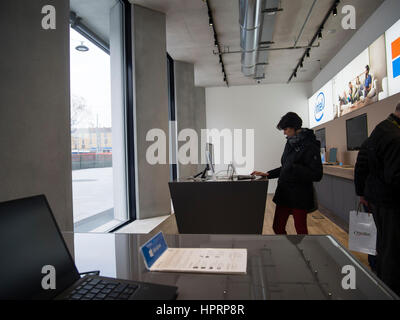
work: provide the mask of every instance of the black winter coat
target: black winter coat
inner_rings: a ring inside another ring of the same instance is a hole
[[[366,200],[377,206],[392,208],[399,208],[400,184],[400,119],[393,114],[375,128],[370,137],[364,142],[358,155],[355,170],[355,185],[357,195],[364,196]]]
[[[279,178],[277,187],[273,201],[278,205],[284,206],[289,208],[302,209],[309,211],[315,210],[315,204],[316,200],[314,196],[313,182],[317,182],[321,180],[323,175],[322,163],[320,153],[320,142],[317,140],[313,131],[309,129],[303,129],[293,138],[289,138],[282,156],[281,161],[282,166],[269,172],[269,179]]]

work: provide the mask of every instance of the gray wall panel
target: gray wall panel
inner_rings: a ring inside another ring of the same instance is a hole
[[[0,33],[2,41],[0,65],[0,148],[2,153],[0,159],[0,201],[8,200],[38,194],[46,194],[60,228],[64,231],[73,231],[70,119],[69,59],[69,1],[53,0],[50,4],[56,8],[56,30],[42,30],[42,8],[50,2],[42,0],[19,0],[1,0],[0,5]]]
[[[164,14],[136,5],[132,5],[133,27],[134,100],[136,135],[136,167],[137,209],[139,219],[144,219],[171,213],[168,185],[169,177],[169,164],[150,165],[146,159],[147,148],[155,142],[145,140],[149,129],[160,129],[165,132],[167,143],[166,149],[168,152],[168,106],[166,36],[166,22]],[[168,163],[168,153],[166,160]]]
[[[182,129],[191,129],[195,130],[199,138],[198,158],[200,161],[201,149],[201,145],[200,141],[201,135],[201,129],[206,129],[206,122],[205,89],[201,87],[195,87],[194,82],[194,64],[178,61],[174,61],[175,86],[176,114],[178,134]],[[204,165],[190,164],[185,165],[178,163],[178,177],[182,178],[194,175],[204,169]],[[181,146],[187,142],[179,142],[177,147]]]

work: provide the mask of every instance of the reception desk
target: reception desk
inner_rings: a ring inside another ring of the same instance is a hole
[[[179,233],[184,234],[262,234],[268,186],[268,179],[258,179],[256,180],[232,181],[231,180],[219,181],[190,181],[184,180],[180,181],[170,182],[169,186]]]
[[[330,218],[337,224],[345,230],[348,231],[349,219],[349,211],[357,209],[359,200],[355,192],[354,181],[354,168],[350,168],[338,166],[324,166],[324,174],[322,179],[320,182],[313,184],[315,185],[319,206],[319,210]]]

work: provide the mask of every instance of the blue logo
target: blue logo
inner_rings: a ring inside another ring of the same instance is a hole
[[[144,258],[145,262],[147,268],[150,269],[151,267],[156,261],[168,248],[167,244],[162,233],[163,232],[160,232],[157,234],[143,245],[141,248],[141,251]]]
[[[321,121],[324,115],[325,103],[325,96],[323,92],[321,92],[317,97],[314,111],[315,119],[317,122]]]

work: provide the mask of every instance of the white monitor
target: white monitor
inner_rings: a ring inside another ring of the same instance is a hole
[[[205,152],[207,164],[209,165],[209,167],[213,174],[215,174],[215,170],[214,165],[215,165],[214,160],[214,149],[213,144],[209,143],[207,143]]]

